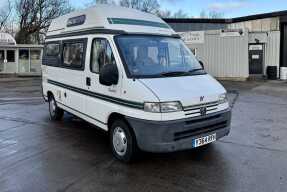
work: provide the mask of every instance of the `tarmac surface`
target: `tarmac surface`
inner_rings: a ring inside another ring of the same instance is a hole
[[[132,164],[124,164],[114,159],[110,151],[107,134],[91,125],[66,113],[62,122],[53,122],[49,120],[48,106],[41,97],[40,78],[12,78],[0,80],[0,192],[21,191],[25,192],[104,191],[129,191],[133,192],[154,191],[185,191],[258,192],[277,192],[287,191],[287,83],[278,81],[246,82],[223,82],[224,86],[228,89],[230,101],[233,105],[232,127],[230,135],[208,146],[187,151],[164,154],[158,154],[142,153],[142,157],[136,162]]]

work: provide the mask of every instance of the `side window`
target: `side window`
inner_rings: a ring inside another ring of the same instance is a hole
[[[48,56],[58,56],[60,51],[60,45],[56,43],[48,43],[50,44],[46,44],[45,49],[45,55]]]
[[[84,59],[84,43],[82,42],[77,42],[75,43],[64,43],[63,46],[63,65],[67,67],[76,68],[82,68],[82,67],[84,64],[83,57]]]
[[[114,56],[111,48],[108,41],[106,39],[102,39],[94,39],[92,44],[91,61],[90,67],[91,71],[95,73],[99,73],[102,67],[107,64],[116,64]]]
[[[45,47],[44,45],[44,50],[42,62],[43,65],[51,66],[55,67],[59,67],[61,62],[60,51],[61,53],[61,45],[60,41],[56,41],[58,42],[46,42]]]

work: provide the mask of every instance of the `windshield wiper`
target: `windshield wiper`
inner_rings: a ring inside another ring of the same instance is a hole
[[[190,70],[187,72],[192,73],[197,71],[201,71],[205,70],[201,68],[198,68]]]
[[[189,73],[185,71],[171,71],[169,72],[163,72],[159,74],[162,76],[166,76],[167,77],[171,76],[186,75]]]
[[[162,76],[168,77],[177,76],[184,76],[192,74],[194,72],[199,71],[203,71],[203,69],[201,68],[196,68],[198,69],[194,69],[187,71],[175,71],[163,72],[159,74]]]

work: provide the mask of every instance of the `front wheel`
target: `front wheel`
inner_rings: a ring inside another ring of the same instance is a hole
[[[62,119],[64,112],[61,108],[58,107],[56,101],[53,96],[52,94],[49,98],[49,111],[51,120],[56,120],[54,121],[60,120]]]
[[[122,120],[117,120],[111,125],[110,130],[110,143],[112,150],[113,154],[117,159],[127,163],[130,162],[135,159],[136,155],[138,152],[138,148],[136,143],[136,139],[132,132],[131,132],[127,123]]]

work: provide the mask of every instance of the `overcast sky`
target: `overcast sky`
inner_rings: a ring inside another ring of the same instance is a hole
[[[244,16],[252,14],[271,12],[274,11],[287,10],[287,0],[159,0],[162,9],[166,9],[170,10],[174,12],[181,9],[187,13],[191,16],[198,17],[202,10],[215,10],[220,12],[224,12],[224,16],[228,18],[233,17]],[[72,5],[78,7],[82,7],[88,4],[92,0],[71,0]]]

